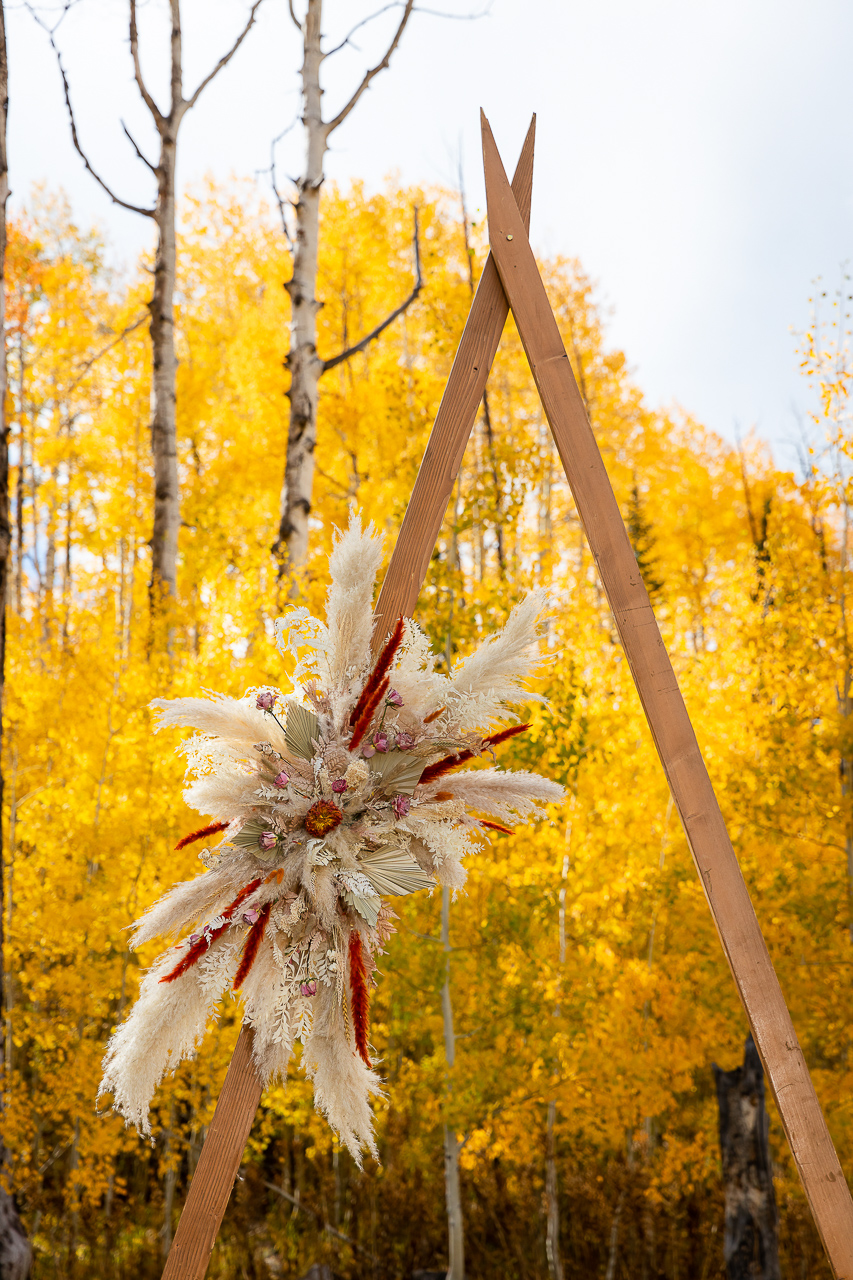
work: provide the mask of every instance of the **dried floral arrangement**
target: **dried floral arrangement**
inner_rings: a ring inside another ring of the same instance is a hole
[[[355,516],[332,550],[325,626],[300,607],[276,622],[278,647],[296,657],[292,695],[272,688],[251,689],[241,700],[217,696],[156,701],[162,726],[191,726],[200,732],[181,747],[188,757],[187,803],[215,821],[184,838],[177,848],[220,834],[222,843],[199,854],[207,872],[172,889],[136,922],[131,945],[186,935],[159,958],[143,979],[139,1000],[108,1044],[100,1093],[112,1093],[114,1108],[147,1134],[150,1099],[165,1073],[194,1052],[227,987],[242,995],[257,1068],[265,1083],[286,1074],[295,1039],[303,1044],[302,1062],[314,1086],[315,1102],[359,1163],[363,1147],[376,1156],[369,1097],[382,1091],[369,1046],[369,995],[379,955],[393,931],[395,915],[385,899],[441,884],[459,889],[467,877],[461,861],[488,831],[512,831],[509,823],[532,816],[562,797],[562,787],[536,774],[491,767],[459,770],[529,726],[495,727],[511,704],[536,698],[522,684],[534,667],[544,593],[535,591],[513,610],[505,626],[446,676],[437,672],[428,639],[412,620],[400,618],[374,662],[371,656],[373,589],[381,558],[381,538]]]

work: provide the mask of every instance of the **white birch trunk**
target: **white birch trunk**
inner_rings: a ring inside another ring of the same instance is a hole
[[[297,182],[292,279],[285,285],[291,300],[290,348],[286,363],[291,376],[289,395],[290,409],[285,476],[282,494],[279,535],[275,547],[283,572],[299,568],[307,558],[316,441],[318,388],[323,365],[317,354],[317,315],[320,305],[316,297],[319,242],[320,191],[324,178],[324,159],[327,148],[328,130],[322,119],[320,75],[321,64],[322,0],[309,0],[302,26],[304,54],[301,71],[305,154],[304,172]]]
[[[151,434],[154,471],[154,514],[151,544],[152,556],[151,594],[153,603],[161,596],[174,596],[177,589],[177,558],[180,523],[180,497],[177,458],[176,411],[176,382],[177,366],[174,331],[174,297],[176,278],[175,176],[177,127],[172,128],[171,115],[161,134],[161,153],[158,168],[158,195],[155,215],[158,235],[153,294],[149,304],[152,351],[152,419]]]

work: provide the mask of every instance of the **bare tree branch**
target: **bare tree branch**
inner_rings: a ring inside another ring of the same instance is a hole
[[[285,1191],[280,1187],[264,1180],[264,1185],[284,1199],[295,1205],[297,1209],[307,1213],[317,1221],[325,1232],[348,1244],[374,1262],[381,1264],[381,1260],[350,1237],[325,1222],[321,1214],[302,1203],[300,1199]]]
[[[148,90],[142,75],[138,44],[138,34],[136,16],[136,0],[130,0],[129,11],[129,31],[130,47],[134,70],[135,79],[141,95],[156,123],[159,130],[164,120],[163,115]]]
[[[135,140],[130,133],[124,121],[120,121],[123,131],[133,147],[137,156],[148,168],[153,174],[157,174],[156,166],[151,163],[141,151]]]
[[[237,51],[255,22],[256,13],[263,0],[256,0],[252,6],[247,23],[231,48],[219,61],[207,76],[202,80],[189,100],[185,102],[184,110],[189,111],[194,106],[202,92],[207,86],[228,63]]]
[[[270,177],[270,181],[279,209],[284,237],[288,244],[288,248],[292,250],[292,237],[287,225],[286,210],[286,202],[279,190],[277,185],[275,149],[279,142],[298,124],[301,117],[297,116],[271,143],[270,157],[271,161],[268,171]]]
[[[385,5],[380,9],[363,19],[355,25],[339,44],[327,52],[323,56],[324,60],[330,57],[345,47],[350,41],[355,32],[392,8],[400,8],[400,0],[391,0],[391,2]]]
[[[82,365],[78,376],[67,389],[66,394],[74,390],[80,383],[95,363],[127,337],[132,332],[141,326],[148,318],[147,312],[143,314],[127,326],[110,342]]]
[[[416,274],[415,284],[409,296],[375,328],[357,343],[322,363],[321,373],[324,373],[363,350],[372,342],[397,318],[406,311],[418,296],[423,286],[419,246],[418,208],[414,209],[414,251]]]
[[[77,131],[76,122],[71,101],[68,81],[60,53],[54,37],[54,30],[48,29],[28,2],[26,7],[38,24],[46,31],[52,48],[55,54],[62,81],[65,100],[70,122],[73,145],[83,161],[86,169],[115,204],[146,217],[154,217],[155,210],[139,206],[123,200],[118,197],[94,169],[80,143]]]
[[[302,30],[302,24],[295,15],[293,0],[288,0],[289,12],[292,20],[297,29],[301,32]]]
[[[404,11],[399,24],[382,60],[366,72],[360,84],[350,99],[332,120],[325,124],[325,130],[327,138],[344,121],[354,108],[374,78],[383,70],[387,68],[406,27],[414,7],[414,0],[406,0]]]

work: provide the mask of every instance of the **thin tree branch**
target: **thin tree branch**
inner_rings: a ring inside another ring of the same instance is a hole
[[[130,133],[124,121],[120,121],[123,131],[133,147],[135,152],[140,160],[144,163],[153,174],[157,175],[157,170],[155,165],[153,165],[141,151],[135,140]]]
[[[363,19],[355,25],[339,44],[324,54],[323,55],[324,60],[330,57],[345,47],[350,41],[355,32],[392,8],[400,8],[400,0],[391,0],[391,2],[385,5],[380,9]]]
[[[415,284],[409,296],[375,328],[358,342],[331,358],[322,362],[321,375],[364,349],[372,342],[397,318],[406,311],[419,295],[423,285],[419,246],[418,208],[414,209],[414,251],[416,274]]]
[[[66,390],[67,395],[76,388],[94,364],[147,320],[148,315],[144,313],[124,329],[109,343],[83,364],[77,377]]]
[[[315,1219],[322,1227],[324,1231],[346,1243],[376,1263],[381,1265],[381,1260],[351,1238],[324,1221],[321,1214],[307,1206],[294,1196],[275,1184],[265,1181],[263,1185],[276,1193],[282,1198],[295,1205],[297,1209],[307,1213]]]
[[[203,90],[228,63],[237,51],[255,22],[256,13],[263,0],[255,0],[252,6],[247,23],[231,48],[219,61],[211,71],[200,83],[190,99],[185,102],[184,111],[189,111],[194,106]]]
[[[26,8],[47,34],[52,48],[55,54],[62,81],[65,101],[69,117],[73,145],[83,161],[86,169],[114,203],[128,210],[153,219],[156,210],[139,206],[123,200],[118,197],[94,169],[80,143],[77,131],[76,122],[71,101],[69,85],[60,53],[54,37],[54,32],[47,27],[38,16],[28,2]]]
[[[301,117],[297,116],[279,135],[272,140],[270,154],[271,163],[267,170],[259,170],[255,173],[265,172],[269,174],[271,186],[277,202],[281,218],[283,234],[290,250],[293,246],[292,238],[287,225],[286,212],[286,202],[279,190],[277,185],[275,149],[279,142],[298,124]]]
[[[290,16],[298,31],[302,32],[302,24],[295,15],[293,0],[288,0],[288,4]]]
[[[129,11],[129,31],[130,47],[134,70],[135,79],[141,95],[153,118],[159,131],[164,123],[164,117],[146,86],[142,75],[138,44],[138,34],[136,16],[136,0],[130,0]]]
[[[325,124],[325,130],[327,138],[336,128],[340,126],[354,108],[374,78],[383,70],[389,66],[390,60],[399,43],[414,7],[414,0],[406,0],[404,11],[399,24],[382,60],[366,72],[360,84],[350,99],[332,120]]]

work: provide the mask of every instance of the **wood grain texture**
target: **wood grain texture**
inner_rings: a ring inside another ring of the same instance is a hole
[[[161,1280],[202,1280],[205,1272],[239,1167],[261,1096],[262,1086],[252,1059],[253,1030],[244,1024],[240,1034],[190,1188]]]
[[[491,254],[486,261],[397,540],[376,605],[373,647],[375,655],[399,617],[413,614],[482,397],[509,310],[509,306]],[[536,118],[534,114],[521,152],[511,187],[525,226],[529,229]]]
[[[490,244],[615,621],[724,950],[740,993],[818,1229],[837,1280],[853,1280],[853,1205],[762,934],[667,653],[536,263],[485,115],[482,120]]]

